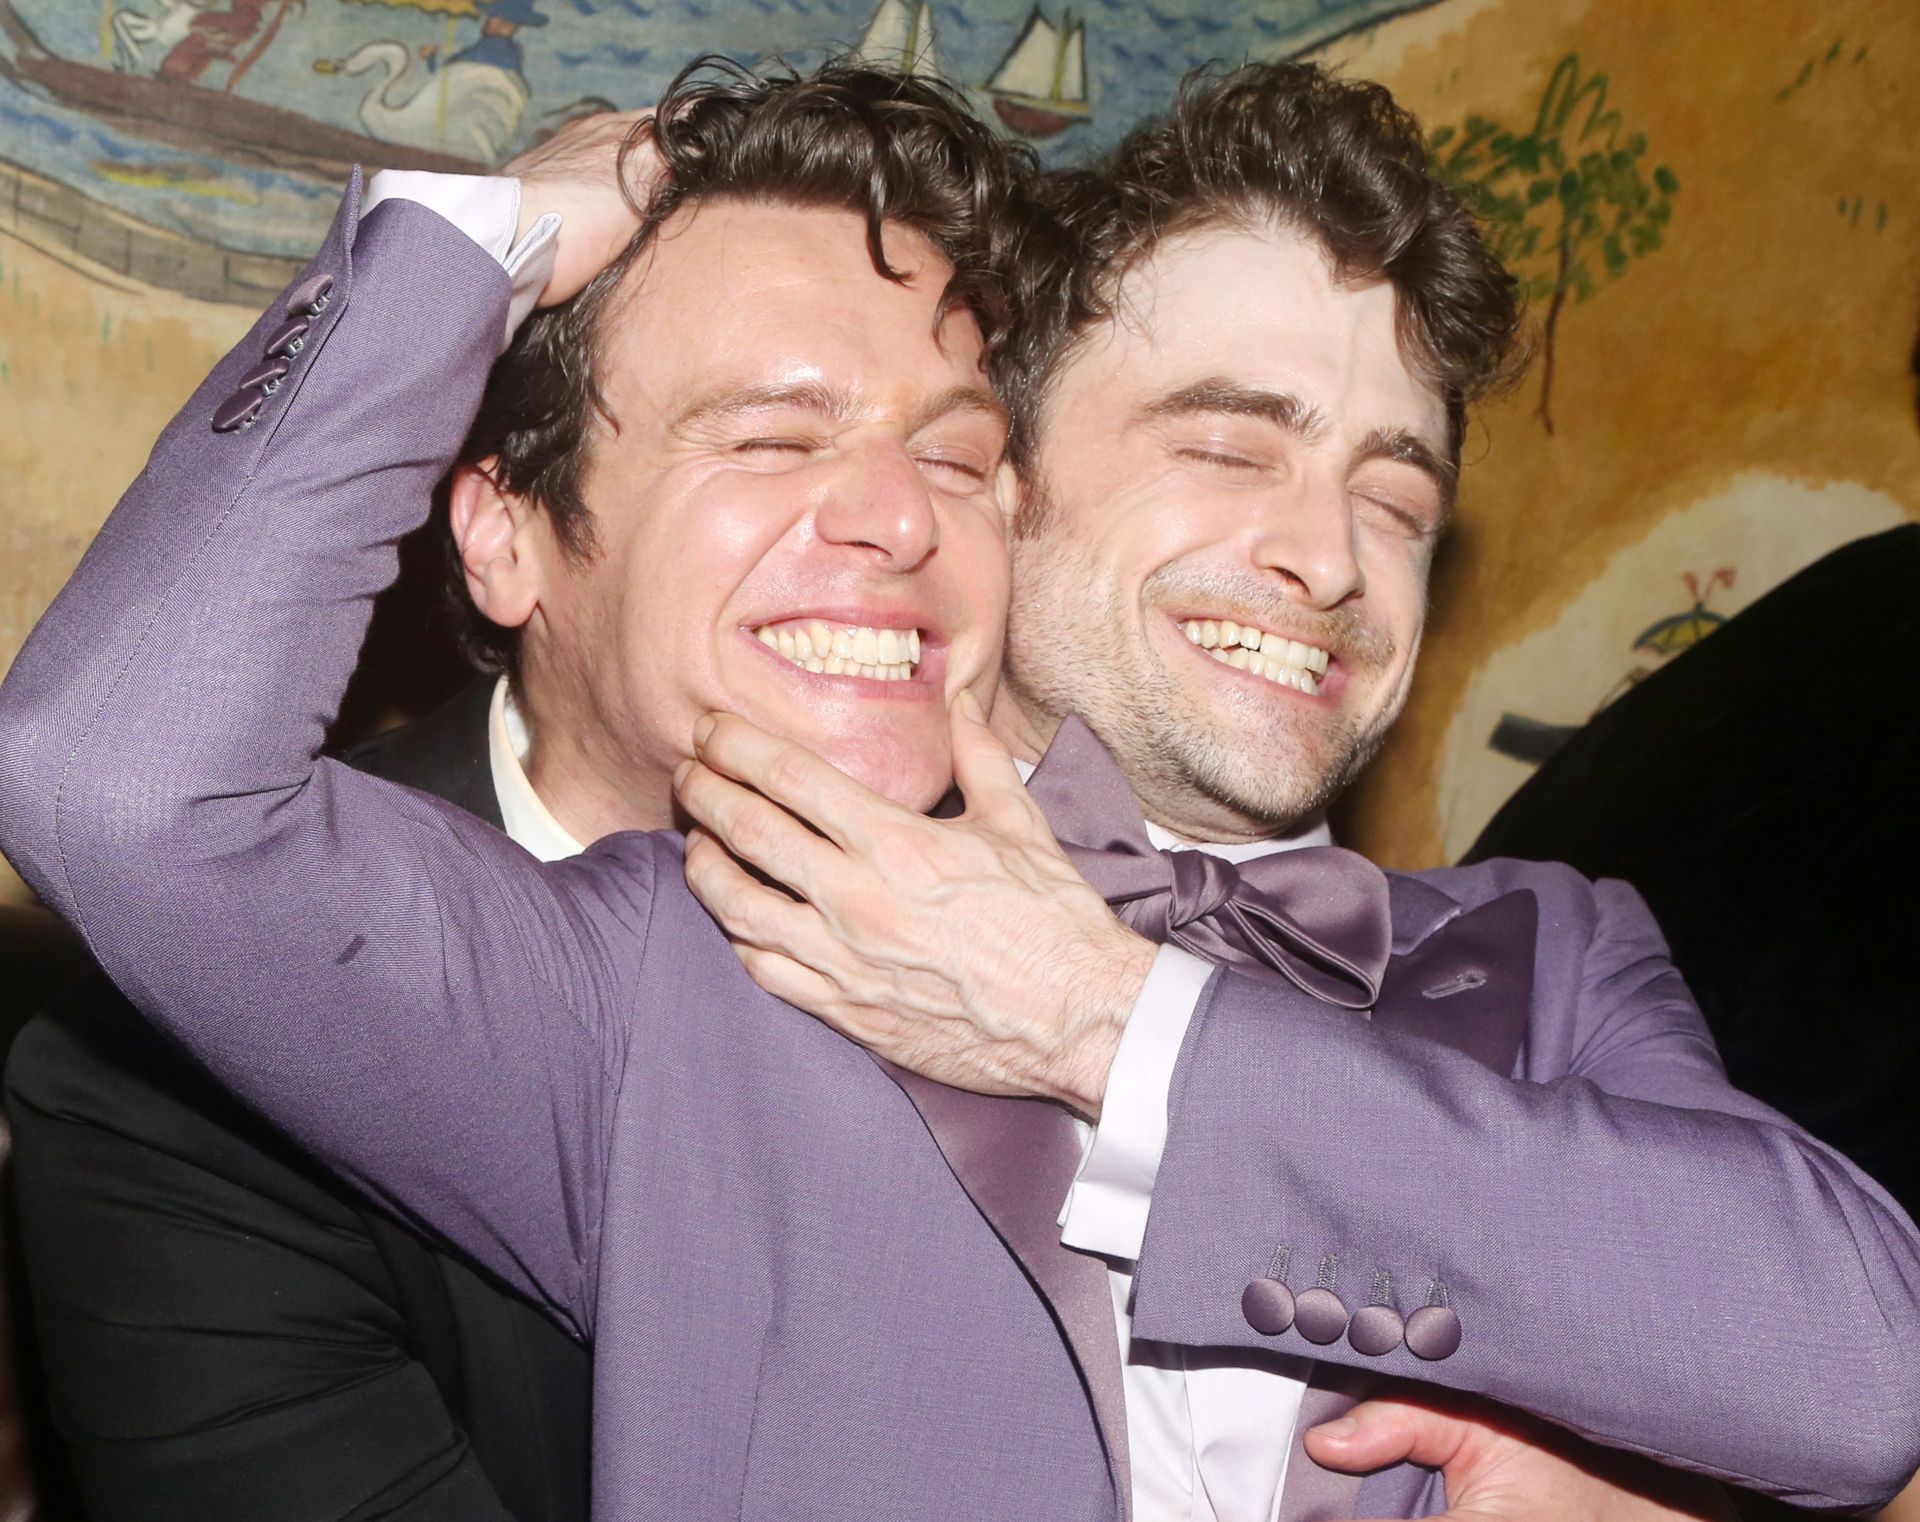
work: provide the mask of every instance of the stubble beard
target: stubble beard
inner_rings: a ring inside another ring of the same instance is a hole
[[[1209,820],[1251,836],[1285,834],[1321,816],[1377,753],[1400,706],[1397,699],[1365,726],[1348,713],[1318,713],[1277,693],[1269,698],[1222,674],[1218,692],[1202,697],[1205,674],[1177,677],[1145,639],[1142,609],[1125,603],[1104,579],[1099,558],[1072,539],[1056,504],[1048,502],[1037,529],[1015,536],[1004,681],[1025,710],[1056,721],[1077,712],[1114,755],[1147,816],[1163,823]],[[1276,601],[1272,587],[1243,577],[1205,578],[1167,568],[1150,576],[1142,591],[1146,620],[1161,616],[1157,609],[1217,603],[1243,607]],[[1392,640],[1347,609],[1311,616],[1306,632],[1345,661],[1355,681],[1390,669],[1395,650]],[[1303,620],[1296,607],[1283,619],[1277,606],[1273,621],[1300,630]]]

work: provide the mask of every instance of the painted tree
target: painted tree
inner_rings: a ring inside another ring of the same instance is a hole
[[[1518,132],[1476,115],[1460,126],[1445,125],[1432,132],[1428,143],[1437,174],[1464,193],[1486,224],[1493,247],[1524,284],[1531,301],[1545,304],[1541,341],[1541,391],[1536,414],[1549,434],[1553,433],[1552,392],[1559,325],[1569,301],[1579,306],[1625,272],[1632,261],[1659,249],[1679,184],[1664,164],[1644,170],[1648,146],[1644,133],[1625,131],[1620,113],[1607,107],[1609,80],[1605,73],[1582,77],[1578,54],[1568,54],[1555,66],[1530,131]]]

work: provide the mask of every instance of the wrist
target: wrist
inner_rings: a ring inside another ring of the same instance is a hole
[[[1069,1020],[1070,1037],[1063,1046],[1054,1081],[1055,1098],[1091,1120],[1097,1121],[1103,1106],[1108,1079],[1123,1033],[1155,961],[1158,946],[1115,920],[1110,934],[1089,954],[1075,979],[1076,999]]]

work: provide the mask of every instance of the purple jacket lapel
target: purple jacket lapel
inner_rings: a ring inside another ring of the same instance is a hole
[[[1092,1401],[1124,1515],[1131,1507],[1121,1366],[1105,1265],[1100,1259],[1068,1250],[1059,1241],[1058,1211],[1080,1163],[1080,1147],[1069,1115],[1050,1103],[972,1095],[879,1062],[915,1105],[957,1179],[1048,1301],[1062,1329]],[[1503,1074],[1513,1073],[1528,1024],[1538,906],[1532,894],[1518,891],[1463,914],[1453,900],[1413,878],[1395,878],[1396,947],[1373,1021],[1460,1051]],[[1281,1511],[1282,1522],[1322,1522],[1353,1516],[1362,1496],[1363,1478],[1324,1470],[1307,1458],[1301,1440],[1311,1427],[1336,1418],[1369,1393],[1378,1380],[1369,1371],[1320,1363],[1303,1399]],[[1363,1483],[1383,1499],[1408,1488],[1392,1469]]]
[[[875,1058],[916,1107],[958,1181],[1031,1278],[1058,1320],[1088,1391],[1101,1432],[1123,1517],[1130,1514],[1130,1485],[1122,1372],[1107,1269],[1102,1259],[1067,1249],[1061,1243],[1057,1216],[1080,1163],[1081,1147],[1069,1114],[1049,1102],[979,1095],[947,1087]]]
[[[1539,903],[1529,891],[1512,892],[1464,914],[1452,899],[1414,878],[1393,878],[1396,943],[1372,1018],[1373,1024],[1447,1046],[1508,1077],[1515,1073],[1529,1023]],[[1306,1455],[1302,1439],[1311,1427],[1335,1419],[1382,1384],[1369,1370],[1319,1362],[1300,1408],[1280,1511],[1280,1522],[1329,1522],[1337,1517],[1415,1515],[1434,1477],[1401,1464],[1365,1477],[1324,1470]]]

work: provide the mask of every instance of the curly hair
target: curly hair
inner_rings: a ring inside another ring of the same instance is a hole
[[[1001,385],[1016,347],[1012,336],[1040,290],[1054,286],[1066,248],[1038,197],[1038,164],[1030,150],[1003,139],[980,122],[958,91],[942,83],[835,60],[805,78],[783,69],[755,73],[723,57],[707,56],[685,67],[621,148],[622,181],[629,155],[651,140],[664,165],[627,247],[577,297],[531,316],[494,367],[459,461],[487,467],[496,486],[525,498],[546,514],[565,553],[590,559],[597,547],[592,516],[582,496],[597,415],[607,416],[598,376],[603,338],[623,280],[674,212],[701,202],[723,199],[853,211],[865,218],[871,263],[885,279],[904,278],[886,260],[881,236],[888,225],[918,232],[952,267],[938,311],[967,310],[982,332],[990,379]],[[487,671],[513,670],[518,634],[485,620],[469,602],[456,552],[449,564],[451,600],[460,612],[462,645],[469,659]]]
[[[1447,408],[1450,452],[1457,463],[1468,405],[1504,385],[1518,369],[1521,304],[1517,283],[1489,247],[1468,205],[1432,173],[1420,124],[1378,84],[1341,80],[1309,63],[1254,63],[1228,70],[1211,64],[1186,76],[1170,114],[1135,128],[1101,164],[1053,176],[1047,199],[1076,241],[1071,270],[1019,336],[1016,373],[1005,393],[1012,413],[1011,458],[1030,465],[1045,397],[1079,342],[1114,311],[1123,280],[1167,240],[1206,226],[1288,227],[1318,242],[1342,281],[1387,280],[1395,292],[1401,350],[1411,368],[1437,388]]]

